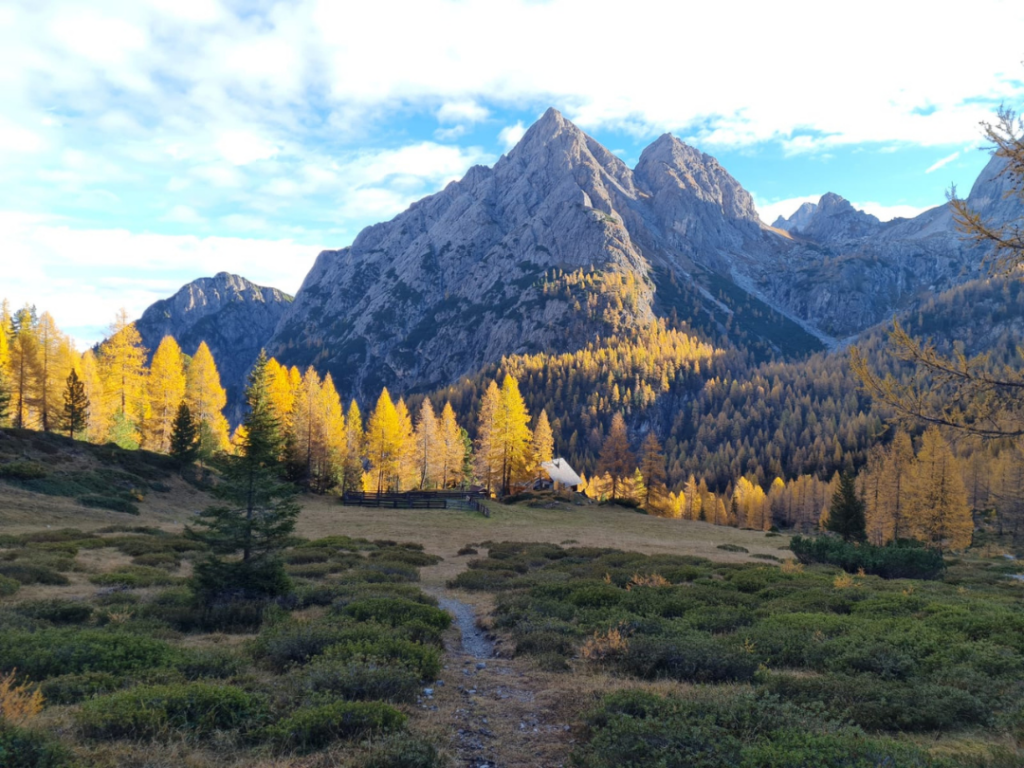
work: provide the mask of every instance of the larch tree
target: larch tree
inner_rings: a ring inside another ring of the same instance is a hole
[[[318,374],[310,365],[302,376],[299,388],[294,397],[292,425],[292,454],[290,461],[292,468],[290,475],[311,490],[315,489],[314,465],[323,448],[325,440],[325,432],[321,407],[321,384]]]
[[[511,493],[512,486],[526,480],[531,472],[530,455],[532,434],[529,425],[530,417],[519,389],[518,381],[510,374],[506,374],[501,389],[500,403],[496,419],[495,430],[499,444],[498,448],[501,465],[501,488],[503,495]]]
[[[160,342],[151,362],[146,385],[149,415],[145,425],[144,444],[150,450],[165,453],[169,452],[173,426],[179,405],[185,397],[186,383],[184,356],[176,340],[171,336],[165,336]]]
[[[90,403],[83,383],[79,378],[76,370],[72,369],[66,380],[66,386],[63,398],[63,407],[58,426],[72,438],[86,430],[88,425],[88,414]]]
[[[496,382],[492,380],[489,384],[481,401],[478,419],[476,461],[476,472],[489,493],[500,489],[502,480],[501,445],[500,427],[498,423],[502,402],[501,392]]]
[[[400,491],[409,489],[415,486],[418,482],[416,463],[416,450],[412,417],[403,397],[395,405],[396,414],[398,419],[400,440],[400,457],[398,465],[398,473],[393,482],[394,489]]]
[[[99,347],[98,365],[104,396],[102,405],[110,425],[110,437],[122,447],[138,447],[141,437],[139,429],[145,418],[145,366],[147,350],[143,347],[141,338],[133,323],[129,322],[126,310],[122,307],[110,328],[111,334]]]
[[[636,460],[630,449],[628,435],[624,419],[621,412],[616,412],[612,419],[610,430],[602,445],[598,461],[598,473],[609,474],[611,485],[611,496],[612,500],[619,498],[618,493],[620,487],[627,478],[631,477],[636,466]]]
[[[966,549],[971,544],[974,527],[961,472],[958,462],[937,427],[932,427],[924,432],[914,469],[909,517],[915,537],[939,551]]]
[[[662,508],[667,490],[665,484],[667,476],[666,467],[666,462],[661,445],[653,431],[650,431],[645,439],[641,447],[639,470],[643,479],[644,487],[644,494],[641,503],[644,509],[649,511],[658,510]]]
[[[80,369],[80,377],[85,388],[86,394],[92,406],[89,410],[89,416],[87,428],[87,440],[96,443],[103,442],[109,434],[110,429],[109,422],[104,408],[100,406],[105,400],[102,381],[99,372],[99,366],[96,358],[92,350],[86,350],[82,355],[79,363]]]
[[[0,426],[6,426],[8,423],[8,419],[10,411],[11,396],[9,379],[5,368],[0,366]],[[0,330],[1,335],[3,330]]]
[[[537,419],[532,438],[533,459],[536,466],[536,475],[539,480],[542,476],[541,464],[552,460],[554,451],[554,438],[546,410],[542,409]]]
[[[61,411],[62,395],[68,373],[65,369],[63,351],[64,339],[51,315],[46,311],[39,316],[35,331],[37,343],[38,365],[39,374],[38,387],[39,426],[44,431],[50,431],[57,427]]]
[[[691,474],[684,486],[682,491],[683,497],[679,515],[684,519],[696,521],[700,519],[704,509],[702,496],[694,475]]]
[[[322,446],[315,471],[317,490],[324,492],[336,486],[343,472],[343,464],[347,448],[346,425],[341,400],[329,371],[324,377],[320,389],[319,405],[323,427]]]
[[[205,341],[200,343],[195,354],[189,363],[186,375],[186,392],[185,399],[198,426],[200,458],[205,458],[215,452],[226,450],[229,444],[229,426],[222,412],[227,402],[226,391],[222,385],[215,361]]]
[[[9,350],[9,364],[11,387],[11,422],[15,428],[29,428],[34,425],[39,401],[39,383],[42,375],[39,356],[38,340],[34,312],[27,306],[15,313],[12,319],[12,331]]]
[[[416,423],[414,435],[415,453],[419,489],[438,486],[440,480],[441,468],[445,459],[440,436],[440,427],[429,397],[425,397],[422,402]]]
[[[457,422],[455,414],[450,402],[446,402],[442,412],[439,427],[439,439],[441,455],[440,480],[442,488],[456,487],[462,479],[463,467],[465,460],[465,449],[462,432]]]
[[[247,413],[243,421],[243,440],[237,455],[227,457],[222,481],[215,491],[222,502],[201,512],[195,525],[186,527],[186,534],[208,546],[209,554],[195,564],[192,586],[199,601],[206,605],[227,599],[268,599],[287,593],[291,586],[280,554],[290,543],[299,509],[293,498],[294,488],[281,480],[283,468],[281,464],[282,446],[280,431],[270,399],[266,356],[262,352],[249,376],[246,392]]]
[[[364,434],[362,416],[356,400],[354,398],[350,403],[346,417],[346,447],[341,479],[342,493],[359,490],[361,486],[363,471]]]
[[[374,479],[377,494],[388,490],[395,477],[399,474],[403,448],[402,441],[402,431],[397,411],[388,391],[384,388],[368,420],[365,437],[367,456]]]
[[[268,394],[273,412],[278,421],[282,435],[287,436],[292,430],[293,413],[295,398],[288,369],[278,363],[275,358],[270,358],[267,365],[268,387]]]
[[[992,468],[992,476],[989,486],[989,502],[994,509],[997,531],[1000,536],[1008,532],[1016,545],[1024,535],[1024,453],[1019,446],[1008,446],[1001,451]]]

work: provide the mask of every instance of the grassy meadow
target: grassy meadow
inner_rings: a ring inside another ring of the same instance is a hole
[[[0,479],[0,671],[8,682],[0,685],[0,766],[267,766],[426,768],[442,766],[697,766],[1004,767],[1024,765],[1024,590],[1018,562],[993,545],[950,559],[939,579],[886,579],[792,559],[789,536],[650,517],[625,509],[544,499],[512,506],[490,503],[491,516],[456,510],[388,510],[342,506],[330,497],[303,497],[295,542],[284,553],[294,593],[269,605],[241,602],[198,607],[186,582],[201,549],[181,528],[211,498],[161,464],[60,444],[53,454],[18,458],[22,475]],[[496,657],[481,660],[461,653],[458,629],[439,601],[458,601],[476,612],[477,626],[461,626],[495,643]],[[106,507],[85,506],[82,495],[114,499]]]

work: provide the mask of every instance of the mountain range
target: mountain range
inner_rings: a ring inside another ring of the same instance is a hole
[[[138,325],[150,349],[164,332],[174,334],[188,351],[204,337],[216,356],[235,403],[246,371],[262,347],[284,363],[331,373],[340,391],[365,400],[385,385],[403,393],[441,388],[513,354],[574,351],[598,339],[630,335],[657,318],[759,359],[795,359],[831,347],[901,312],[917,309],[936,295],[984,274],[983,253],[960,238],[947,203],[914,218],[881,222],[832,192],[769,225],[760,220],[751,195],[712,157],[666,134],[651,143],[633,169],[551,108],[494,167],[473,166],[464,176],[388,221],[365,228],[349,247],[321,252],[295,298],[226,274],[193,282],[146,311]],[[1020,199],[1010,195],[998,160],[993,159],[975,182],[967,201],[985,217],[999,221],[1021,216]]]

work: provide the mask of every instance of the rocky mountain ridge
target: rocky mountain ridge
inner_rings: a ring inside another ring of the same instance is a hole
[[[212,277],[198,279],[187,284],[172,296],[152,304],[135,324],[151,357],[164,336],[171,335],[177,340],[185,354],[193,355],[202,341],[207,343],[217,363],[222,382],[228,393],[228,412],[236,421],[240,411],[245,377],[261,351],[267,344],[293,298],[275,288],[259,286],[240,276],[222,272]]]
[[[347,249],[322,251],[292,304],[280,299],[246,337],[243,372],[258,352],[257,337],[284,363],[330,371],[342,393],[371,398],[385,385],[403,392],[430,390],[450,383],[510,354],[573,351],[598,338],[630,334],[656,317],[756,354],[795,357],[832,345],[984,273],[981,251],[961,240],[946,204],[915,217],[883,223],[831,192],[770,227],[760,221],[751,195],[712,157],[666,134],[649,145],[633,169],[551,108],[493,168],[477,166],[439,192],[422,199],[391,220],[365,228]],[[1021,199],[1007,196],[1006,180],[994,159],[973,186],[968,201],[986,216],[1000,221],[1021,216]]]

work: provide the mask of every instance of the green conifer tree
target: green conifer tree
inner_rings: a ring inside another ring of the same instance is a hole
[[[226,599],[265,599],[286,593],[292,588],[280,556],[294,529],[299,507],[293,500],[295,488],[282,480],[282,438],[279,424],[270,400],[266,355],[262,352],[249,377],[246,395],[249,410],[243,422],[242,439],[236,455],[227,457],[222,481],[215,490],[223,503],[212,506],[201,512],[197,524],[186,528],[187,535],[206,544],[211,553],[195,566],[192,585],[197,598],[206,604]]]
[[[197,440],[197,428],[190,409],[186,402],[180,401],[175,419],[173,423],[170,444],[170,454],[178,463],[179,471],[183,471],[185,467],[190,465],[197,459],[199,448]]]
[[[73,438],[75,434],[83,432],[87,428],[90,402],[86,394],[84,384],[79,378],[76,370],[72,369],[66,380],[66,387],[64,395],[64,404],[60,422],[61,429],[67,431],[68,436]]]
[[[828,514],[827,529],[839,535],[846,541],[864,541],[866,537],[865,502],[858,495],[853,474],[846,472],[841,475],[838,486],[834,492]]]

